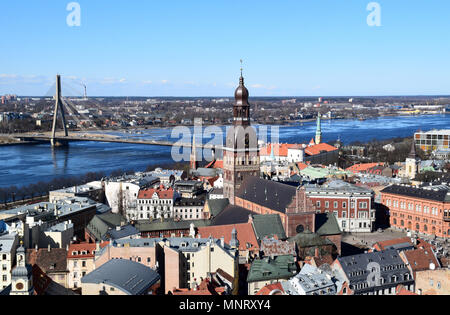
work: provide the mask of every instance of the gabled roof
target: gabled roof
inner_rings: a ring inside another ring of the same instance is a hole
[[[228,205],[225,209],[212,219],[211,225],[227,225],[232,224],[247,223],[249,219],[249,216],[253,214],[252,212],[244,208],[238,206],[232,205]]]
[[[356,164],[346,169],[348,171],[355,173],[363,172],[378,166],[382,166],[385,164],[383,163],[367,163],[363,164]]]
[[[134,226],[141,232],[157,232],[161,231],[180,230],[190,230],[190,224],[193,223],[195,227],[206,226],[210,225],[210,220],[199,220],[179,221],[169,220],[161,222],[156,220],[152,222],[146,221],[138,221]]]
[[[297,144],[267,144],[267,145],[261,148],[260,151],[260,155],[263,156],[271,156],[272,152],[273,152],[275,156],[282,157],[287,157],[288,155],[288,150],[291,149],[298,149],[301,147]]]
[[[339,149],[326,143],[319,143],[321,144],[314,145],[306,148],[305,151],[306,154],[311,156],[320,154],[323,152],[331,152],[336,151]]]
[[[87,230],[98,240],[104,240],[110,230],[116,228],[116,226],[120,226],[127,221],[119,214],[109,213],[94,216],[87,226]]]
[[[276,236],[278,239],[283,240],[287,238],[281,219],[279,215],[253,215],[253,226],[258,240],[261,240],[267,237],[272,237]]]
[[[27,260],[30,265],[36,265],[46,273],[52,273],[67,272],[67,253],[66,249],[57,248],[49,249],[38,249],[37,251],[34,249],[27,249]]]
[[[317,233],[314,233],[310,231],[305,231],[305,232],[297,234],[297,235],[289,239],[288,241],[294,243],[294,242],[297,244],[298,248],[305,248],[321,246],[330,246],[334,245],[331,241],[325,238],[320,237]]]
[[[209,207],[210,212],[212,217],[215,217],[221,213],[230,203],[229,204],[229,199],[225,198],[223,199],[209,199],[206,201]]]
[[[432,263],[435,269],[436,268],[440,267],[440,263],[438,261],[436,257],[431,249],[418,249],[414,250],[404,251],[402,254],[406,259],[411,268],[414,272],[426,270],[430,269]]]
[[[246,200],[281,213],[285,213],[288,206],[296,195],[296,187],[272,181],[262,179],[258,177],[248,176],[244,180],[236,195],[236,197]]]
[[[333,235],[337,235],[342,234],[342,231],[341,231],[335,215],[330,213],[321,213],[315,215],[315,233],[316,233],[321,236]]]
[[[273,259],[269,257],[254,260],[250,268],[247,279],[247,282],[255,282],[267,280],[286,279],[290,278],[297,273],[297,268],[294,257],[290,255],[286,255],[282,256],[278,256]]]
[[[198,234],[202,237],[209,237],[211,236],[216,239],[224,238],[225,243],[229,244],[231,239],[231,235],[234,228],[237,232],[237,238],[239,242],[239,250],[258,250],[259,248],[258,242],[254,231],[251,223],[244,223],[242,224],[234,224],[217,226],[199,227],[198,230]]]
[[[154,188],[150,189],[140,190],[138,195],[138,199],[152,199],[155,194],[156,193],[159,199],[173,199],[174,195],[174,191],[173,188],[165,189],[157,188],[159,189],[152,189]]]

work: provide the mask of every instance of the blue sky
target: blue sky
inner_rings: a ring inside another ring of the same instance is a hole
[[[63,81],[81,92],[79,81],[85,81],[88,86],[88,94],[98,96],[231,96],[238,82],[240,59],[244,59],[244,74],[252,96],[325,96],[450,94],[450,18],[450,0],[377,0],[381,7],[381,27],[367,26],[367,6],[370,0],[281,0],[277,1],[253,0],[140,0],[128,1],[78,0],[81,7],[81,27],[69,27],[66,23],[68,0],[41,0],[36,1],[0,1],[0,37],[2,41],[0,52],[0,94],[13,93],[20,95],[45,95],[52,84],[56,73],[63,75]]]

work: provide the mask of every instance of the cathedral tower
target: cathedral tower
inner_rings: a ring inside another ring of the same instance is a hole
[[[224,197],[229,199],[231,204],[235,204],[235,194],[239,189],[245,177],[250,176],[260,176],[260,160],[257,135],[255,129],[251,127],[250,116],[249,92],[245,86],[241,68],[241,76],[239,81],[239,85],[235,93],[235,103],[233,107],[233,126],[227,130],[226,144],[223,150],[224,160]]]

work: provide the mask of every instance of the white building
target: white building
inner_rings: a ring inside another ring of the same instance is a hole
[[[178,193],[171,188],[169,189],[163,189],[160,188],[156,189],[151,189],[141,190],[138,195],[137,203],[137,207],[133,209],[129,209],[126,214],[128,220],[137,220],[169,218],[173,218],[173,208],[175,200],[179,197]]]
[[[283,289],[287,295],[336,295],[336,285],[332,280],[332,276],[319,269],[313,266],[306,264],[302,269],[299,274],[294,277],[288,281],[282,283]]]
[[[11,284],[11,272],[14,262],[15,255],[19,237],[16,233],[10,233],[7,231],[3,231],[0,237],[0,291],[4,289]]]
[[[136,174],[138,175],[125,176],[117,178],[109,179],[104,182],[105,192],[106,198],[108,203],[111,208],[113,213],[121,213],[125,215],[128,211],[137,207],[137,198],[140,190],[144,189],[153,188],[159,185],[160,181],[159,179],[148,174]]]

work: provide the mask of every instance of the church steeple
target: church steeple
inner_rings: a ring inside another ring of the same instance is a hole
[[[244,83],[243,69],[241,65],[241,75],[239,81],[239,85],[235,92],[235,104],[233,109],[234,115],[233,113],[234,123],[235,126],[240,125],[246,126],[250,125],[250,111],[249,96],[249,92]],[[241,62],[242,64],[242,59]]]
[[[34,291],[32,280],[32,267],[26,263],[26,252],[23,246],[23,242],[21,240],[20,246],[17,250],[16,255],[16,267],[12,270],[11,275],[11,290],[10,295],[32,295]]]
[[[315,141],[316,144],[320,144],[322,141],[321,121],[321,115],[322,114],[318,113],[317,124],[316,134]]]

